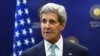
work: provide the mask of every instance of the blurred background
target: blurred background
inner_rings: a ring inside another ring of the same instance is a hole
[[[51,2],[61,4],[65,6],[66,8],[68,19],[66,25],[66,27],[62,33],[63,37],[69,40],[69,39],[73,39],[72,40],[73,43],[75,39],[77,44],[78,43],[88,48],[89,50],[89,52],[90,56],[100,56],[100,28],[100,0],[27,0],[27,5],[29,12],[29,16],[32,24],[33,34],[35,42],[35,44],[39,43],[42,40],[40,28],[39,21],[38,11],[40,7],[46,3]],[[13,56],[13,50],[14,34],[14,29],[15,17],[16,5],[16,1],[19,1],[17,0],[0,0],[0,56]]]

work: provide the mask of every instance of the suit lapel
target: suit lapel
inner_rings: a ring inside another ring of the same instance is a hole
[[[68,40],[63,39],[63,56],[70,56],[71,53],[72,55],[71,50],[72,46]]]
[[[42,41],[39,45],[38,50],[39,54],[38,52],[38,56],[46,56],[45,52],[44,43],[43,42],[45,41]]]

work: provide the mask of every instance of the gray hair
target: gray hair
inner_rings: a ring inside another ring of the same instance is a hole
[[[43,13],[52,12],[59,14],[58,15],[58,21],[61,23],[63,23],[67,21],[67,13],[63,5],[61,5],[54,3],[48,3],[44,5],[40,10],[40,19]]]

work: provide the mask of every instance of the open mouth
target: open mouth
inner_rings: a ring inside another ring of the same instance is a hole
[[[52,32],[45,32],[43,33],[49,34]]]
[[[51,34],[53,32],[43,32],[46,34]]]

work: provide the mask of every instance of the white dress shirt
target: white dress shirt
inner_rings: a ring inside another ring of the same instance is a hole
[[[62,36],[61,34],[60,39],[54,44],[58,47],[56,48],[55,49],[56,56],[63,56],[63,41]],[[51,43],[45,40],[44,39],[44,43],[46,56],[50,56],[51,54],[51,50],[50,49]]]

